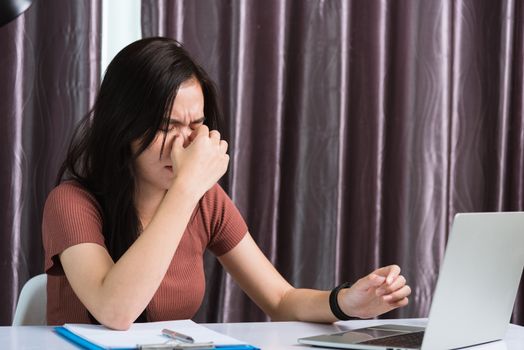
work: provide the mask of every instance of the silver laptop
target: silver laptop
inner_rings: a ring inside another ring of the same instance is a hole
[[[426,328],[394,325],[384,325],[331,334],[297,339],[299,343],[325,347],[356,349],[417,349],[430,350],[453,349],[495,341],[503,338],[507,330],[524,264],[524,212],[500,212],[496,213],[476,213],[456,214],[433,299]]]

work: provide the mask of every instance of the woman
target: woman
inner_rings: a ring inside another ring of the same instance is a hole
[[[227,145],[218,131],[220,116],[214,86],[206,74],[176,41],[165,38],[148,38],[130,44],[115,57],[108,68],[92,111],[78,128],[58,178],[58,185],[50,194],[45,205],[43,221],[43,237],[48,278],[48,324],[99,322],[113,329],[126,330],[133,322],[191,318],[200,306],[204,292],[203,252],[209,248],[255,303],[273,319],[331,322],[351,316],[372,317],[407,304],[410,290],[396,265],[376,270],[350,286],[344,284],[330,292],[293,288],[273,267],[253,241],[239,212],[217,182],[226,171],[228,164]]]

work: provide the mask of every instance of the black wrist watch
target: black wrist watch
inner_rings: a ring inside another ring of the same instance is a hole
[[[329,303],[331,310],[335,317],[339,319],[340,320],[350,320],[352,316],[349,316],[342,311],[339,305],[337,297],[340,290],[342,289],[351,287],[351,283],[347,282],[344,282],[332,290],[329,297]]]

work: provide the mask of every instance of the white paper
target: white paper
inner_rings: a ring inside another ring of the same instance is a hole
[[[190,320],[179,320],[173,321],[142,323],[133,324],[128,331],[120,331],[112,330],[100,325],[82,324],[65,324],[64,327],[71,332],[98,346],[109,349],[128,348],[135,348],[141,344],[161,344],[171,340],[160,332],[165,328],[193,337],[196,342],[208,342],[212,341],[215,345],[241,345],[245,343],[231,337],[216,332],[198,324]]]

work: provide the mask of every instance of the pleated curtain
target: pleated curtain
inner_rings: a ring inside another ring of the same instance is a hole
[[[410,305],[383,317],[427,317],[454,214],[461,212],[524,210],[524,138],[523,119],[524,5],[518,0],[346,0],[196,0],[142,0],[142,36],[167,36],[179,40],[217,82],[226,121],[223,133],[230,142],[231,164],[222,184],[242,213],[256,242],[284,277],[296,287],[330,289],[342,281],[354,281],[380,266],[397,262],[413,290]],[[100,1],[40,1],[15,21],[0,29],[0,173],[0,273],[1,287],[0,324],[10,324],[19,289],[28,278],[43,271],[40,224],[43,204],[63,157],[74,125],[90,107],[100,81]],[[210,255],[206,256],[207,292],[195,321],[220,322],[268,320]],[[524,324],[524,295],[519,293],[512,322]]]

